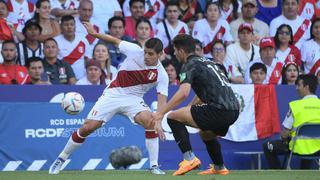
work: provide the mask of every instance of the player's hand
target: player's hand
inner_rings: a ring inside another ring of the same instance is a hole
[[[90,35],[94,35],[98,33],[96,31],[93,26],[93,25],[88,22],[82,22],[87,31]]]
[[[163,141],[167,138],[166,137],[163,130],[162,125],[162,121],[156,121],[155,124],[154,128],[160,139]]]

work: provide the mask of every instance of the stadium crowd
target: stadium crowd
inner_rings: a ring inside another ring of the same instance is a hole
[[[126,56],[120,52],[118,48],[112,44],[101,41],[89,35],[82,22],[91,22],[97,32],[107,33],[123,40],[134,42],[143,47],[145,42],[151,37],[156,37],[160,39],[165,47],[164,54],[160,59],[166,67],[167,72],[170,78],[170,84],[179,84],[179,73],[181,65],[177,60],[173,52],[172,40],[178,34],[184,33],[189,34],[198,40],[197,53],[211,59],[219,64],[231,82],[237,84],[251,83],[258,84],[294,84],[299,74],[313,74],[317,76],[320,83],[320,0],[220,0],[93,0],[0,0],[0,44],[1,50],[0,63],[0,84],[72,84],[91,85],[109,84],[116,76],[117,70]]]

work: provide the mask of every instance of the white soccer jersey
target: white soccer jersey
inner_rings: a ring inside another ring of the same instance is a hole
[[[295,62],[298,66],[301,66],[301,54],[299,50],[294,46],[290,46],[284,51],[282,51],[278,49],[276,52],[276,56],[278,60],[284,64],[291,62]]]
[[[164,11],[165,7],[162,1],[160,0],[150,0],[151,7],[150,8],[147,2],[145,2],[145,12],[144,16],[149,19],[150,22],[154,30],[156,28],[157,20],[158,19],[164,19]],[[130,8],[129,4],[130,0],[125,0],[125,2],[123,4],[123,12],[125,17],[131,16]]]
[[[89,52],[93,52],[94,47],[98,42],[99,41],[98,38],[96,38],[88,34],[88,33],[82,22],[80,21],[79,17],[77,17],[75,18],[76,34],[78,34],[83,37],[85,37],[90,46],[88,47],[87,51]],[[99,27],[96,25],[91,23],[96,31],[99,33],[100,31]]]
[[[21,27],[17,30],[20,32],[23,28],[26,21],[30,19],[34,16],[35,9],[36,9],[34,5],[26,0],[24,0],[22,4],[19,3],[15,0],[8,0],[7,3],[8,11],[9,13],[7,18],[8,22],[10,22],[14,23],[15,27]]]
[[[58,0],[50,0],[51,9],[58,8],[58,9],[62,9],[71,10],[78,9],[79,5],[79,1],[77,0],[65,0],[67,1],[63,4]]]
[[[280,61],[276,58],[274,58],[271,65],[269,66],[264,63],[263,62],[260,57],[260,59],[258,59],[251,61],[248,65],[245,75],[245,83],[247,84],[251,84],[252,82],[252,81],[250,77],[250,67],[255,63],[262,63],[266,65],[267,71],[266,78],[263,83],[264,84],[280,84],[281,82],[281,72],[283,64],[282,62],[278,62]]]
[[[299,9],[301,9],[301,11],[299,15],[306,19],[311,20],[315,17],[316,8],[314,2],[316,1],[312,0],[306,0],[304,1],[300,1],[300,5]],[[302,6],[304,7],[301,7]]]
[[[211,54],[212,44],[215,40],[221,40],[224,42],[229,42],[233,41],[233,39],[230,32],[230,27],[226,20],[219,19],[216,26],[214,30],[212,30],[208,23],[207,19],[202,19],[195,22],[192,34],[194,38],[198,39],[204,46],[204,51],[205,57],[212,58]]]
[[[168,30],[171,39],[172,41],[174,37],[179,34],[189,34],[189,30],[187,25],[183,22],[179,20],[178,21],[178,25],[174,28],[171,26],[167,20],[165,20]],[[165,52],[169,45],[169,41],[167,36],[166,33],[163,22],[157,24],[155,36],[161,40],[165,49]]]
[[[110,85],[105,89],[105,93],[110,93],[116,95],[131,95],[139,97],[143,97],[144,94],[152,88],[156,86],[157,92],[163,95],[168,96],[168,89],[169,79],[167,74],[164,68],[159,61],[157,66],[149,66],[145,65],[144,60],[144,50],[135,44],[124,41],[120,42],[119,47],[120,51],[126,55],[127,57],[123,63],[121,63],[120,67],[117,74],[116,79],[112,81]]]
[[[57,42],[60,50],[58,55],[58,59],[63,60],[64,60],[70,64],[74,72],[77,79],[80,79],[86,75],[84,60],[85,57],[91,57],[90,53],[87,49],[89,46],[88,42],[87,42],[83,36],[76,35],[74,40],[71,42],[65,39],[63,35],[59,35],[54,38]]]
[[[320,45],[317,43],[312,39],[307,41],[302,45],[301,52],[301,58],[304,64],[304,69],[305,73],[308,73],[316,75],[316,73],[320,67]]]
[[[299,16],[294,20],[290,20],[285,17],[286,16],[281,15],[271,21],[270,26],[270,34],[272,37],[275,36],[276,32],[278,27],[283,24],[287,24],[292,28],[293,34],[293,39],[295,46],[299,49],[301,49],[302,44],[310,37],[310,29],[311,23],[310,21]]]

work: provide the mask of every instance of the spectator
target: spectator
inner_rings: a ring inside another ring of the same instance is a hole
[[[21,32],[23,28],[26,21],[30,19],[34,16],[35,8],[34,4],[33,4],[27,0],[7,0],[7,5],[9,13],[7,19],[8,22],[13,23],[18,32]]]
[[[143,16],[149,20],[151,24],[153,29],[156,29],[156,24],[163,20],[164,18],[164,11],[165,7],[162,1],[163,0],[143,0],[144,5],[144,9]],[[123,7],[124,16],[126,17],[133,16],[133,12],[131,12],[131,7],[130,3],[136,0],[125,0]]]
[[[286,24],[283,24],[279,26],[276,32],[276,34],[274,38],[276,47],[276,56],[279,61],[283,63],[283,65],[290,62],[294,62],[299,66],[299,70],[302,64],[301,58],[301,54],[299,50],[292,44],[293,42],[293,35],[292,30],[290,26]]]
[[[82,22],[91,22],[92,20],[92,14],[94,10],[93,9],[93,4],[91,0],[81,0],[79,6],[78,13],[79,11],[79,16],[75,18],[76,34],[82,36],[86,38],[90,46],[89,46],[87,50],[88,52],[92,52],[93,48],[98,41],[98,39],[88,34]],[[97,32],[100,32],[100,30],[98,26],[93,24],[94,27]]]
[[[15,61],[17,52],[16,45],[13,41],[4,41],[2,45],[1,54],[4,60],[3,64],[0,64],[0,84],[4,84],[6,85],[13,84],[17,84],[22,85],[27,83],[28,75],[28,73],[26,67],[16,64]]]
[[[143,0],[130,0],[130,4],[129,2],[130,8],[131,16],[129,16],[125,17],[125,25],[126,23],[125,30],[125,35],[127,35],[131,37],[132,38],[136,38],[135,36],[136,34],[135,29],[137,20],[144,16],[145,7],[144,5],[145,1]]]
[[[122,16],[122,11],[118,1],[116,0],[91,0],[93,4],[93,10],[94,8],[92,19],[94,24],[98,25],[102,33],[103,32],[108,32],[108,22],[111,17],[116,16]]]
[[[310,37],[310,27],[311,23],[309,20],[305,19],[298,15],[298,0],[283,0],[282,11],[282,15],[279,16],[272,20],[270,24],[270,35],[275,37],[276,31],[280,25],[284,24],[288,24],[292,29],[293,34],[293,44],[299,49],[301,49],[302,44]]]
[[[61,25],[62,34],[54,38],[58,44],[59,44],[63,45],[59,47],[60,51],[59,52],[58,57],[60,60],[64,60],[71,65],[72,68],[75,74],[77,79],[80,79],[85,76],[86,72],[85,71],[85,66],[84,57],[90,57],[92,53],[90,51],[90,56],[88,50],[89,44],[85,38],[86,37],[80,36],[75,34],[76,29],[75,28],[75,20],[73,16],[64,16],[61,20]]]
[[[250,77],[252,81],[252,84],[259,84],[261,85],[265,81],[267,72],[267,68],[266,68],[265,64],[261,63],[254,63],[250,68]]]
[[[320,69],[318,69],[317,73],[316,73],[318,81],[318,84],[320,84]]]
[[[232,44],[227,47],[226,58],[227,64],[231,65],[231,67],[227,67],[230,72],[235,76],[232,77],[238,79],[238,81],[232,81],[235,83],[244,83],[244,76],[248,66],[249,62],[253,62],[252,61],[260,58],[259,51],[259,47],[253,44],[252,41],[254,37],[252,24],[248,23],[244,23],[239,26],[238,33],[239,42],[234,42],[236,43]]]
[[[52,9],[51,14],[56,17],[60,17],[68,15],[75,15],[79,12],[77,10],[79,6],[79,1],[77,0],[50,0],[51,7]]]
[[[128,36],[124,35],[125,29],[125,21],[122,17],[118,17],[117,16],[110,18],[110,19],[108,23],[109,33],[110,35],[122,40],[127,41],[132,41],[132,38]],[[121,53],[118,47],[115,46],[111,43],[106,43],[109,50],[110,55],[111,59],[111,65],[117,68],[118,68],[119,64],[123,62],[126,57],[125,54]]]
[[[38,40],[42,30],[41,26],[34,20],[32,19],[27,21],[23,29],[23,34],[25,38],[25,40],[17,45],[17,56],[16,63],[25,66],[27,62],[27,59],[31,57],[43,57],[43,44]]]
[[[51,85],[51,84],[49,80],[48,75],[44,72],[44,68],[43,63],[41,58],[37,57],[32,57],[28,59],[26,66],[28,70],[30,80],[29,84],[38,85],[42,84],[45,85]]]
[[[204,55],[203,46],[201,42],[197,39],[195,39],[195,54],[199,56],[203,56]]]
[[[141,47],[144,47],[145,43],[149,38],[150,40],[151,31],[152,33],[152,28],[151,24],[149,20],[143,17],[137,21],[136,28],[136,40]]]
[[[245,81],[247,84],[251,84],[252,82],[249,76],[250,76],[250,68],[253,64],[258,62],[261,63],[265,64],[267,68],[267,72],[265,82],[264,80],[263,84],[280,84],[281,82],[281,72],[283,64],[280,62],[278,60],[275,56],[275,49],[276,47],[273,38],[269,37],[264,37],[266,38],[261,39],[259,46],[260,46],[260,51],[259,49],[260,54],[260,58],[252,61],[248,64],[247,69],[245,75]]]
[[[193,37],[199,40],[204,44],[204,53],[206,57],[211,58],[212,58],[211,53],[212,45],[215,40],[222,40],[225,44],[229,44],[233,41],[232,37],[230,33],[230,27],[228,23],[224,20],[219,18],[220,16],[220,11],[217,3],[215,3],[209,2],[206,7],[205,11],[206,15],[206,18],[196,21],[193,31]]]
[[[117,72],[117,68],[111,65],[110,55],[109,54],[107,46],[103,43],[99,43],[94,47],[93,52],[93,57],[96,61],[100,63],[101,67],[101,68],[106,76],[105,80],[109,81],[113,80],[116,76]]]
[[[188,25],[190,31],[191,33],[195,22],[196,21],[203,18],[203,15],[201,6],[198,0],[178,0],[178,2],[180,13],[179,19]]]
[[[75,84],[76,82],[75,75],[70,65],[63,60],[61,60],[57,58],[59,49],[57,43],[54,39],[50,38],[44,41],[44,55],[45,55],[43,63],[46,74],[49,76],[49,79],[52,84]]]
[[[290,108],[282,124],[284,128],[280,134],[282,140],[278,140],[268,141],[263,144],[263,149],[270,169],[282,169],[280,162],[277,155],[288,155],[292,149],[292,142],[291,140],[296,134],[297,127],[305,123],[320,123],[320,117],[319,112],[320,106],[320,102],[318,98],[315,93],[317,86],[317,78],[313,75],[307,74],[309,75],[299,75],[299,76],[296,82],[296,89],[299,95],[303,99],[290,102],[289,105]],[[294,153],[305,155],[320,154],[320,140],[299,139],[295,145]],[[311,160],[301,159],[301,169],[311,169]]]
[[[286,63],[283,67],[282,72],[282,83],[280,84],[295,85],[295,83],[298,77],[299,73],[299,66],[294,62],[290,62]]]
[[[160,22],[156,27],[156,37],[160,39],[163,43],[164,51],[166,54],[168,59],[173,59],[174,57],[174,52],[172,43],[171,43],[174,37],[179,34],[188,34],[189,32],[188,25],[178,19],[179,17],[179,7],[177,2],[175,1],[169,1],[166,6],[165,13],[166,17],[164,21]]]
[[[90,60],[86,62],[86,76],[82,78],[76,82],[76,85],[105,85],[110,83],[110,81],[106,81],[104,72],[102,71],[100,62],[99,62],[95,60]]]
[[[219,7],[221,14],[221,18],[225,20],[229,23],[233,22],[232,21],[237,19],[241,13],[241,2],[237,0],[217,0]],[[213,0],[214,3],[216,0]]]
[[[178,85],[180,84],[178,75],[176,69],[175,65],[171,60],[167,59],[162,61],[162,64],[166,71],[168,75],[169,79],[169,85]]]
[[[320,1],[318,0],[303,0],[299,1],[299,15],[306,19],[310,20],[314,20],[316,17],[320,17]]]
[[[33,17],[40,26],[41,26],[42,30],[41,34],[38,38],[38,40],[42,42],[47,39],[50,38],[52,38],[60,34],[60,28],[58,22],[50,17],[51,10],[51,6],[49,0],[38,0],[36,4],[36,11],[34,17]]]
[[[257,6],[257,1],[255,0],[243,0],[243,5],[241,9],[242,15],[241,17],[234,21],[230,23],[231,32],[233,39],[238,40],[238,30],[240,25],[244,23],[248,23],[252,24],[254,37],[253,41],[255,44],[259,44],[260,39],[269,35],[269,26],[264,22],[256,18],[255,17],[258,11]]]
[[[316,71],[320,68],[320,50],[319,52],[320,46],[320,18],[316,18],[312,23],[310,30],[311,38],[303,44],[303,45],[301,49],[301,58],[303,62],[304,68],[304,72],[316,75]]]
[[[281,15],[282,1],[283,0],[257,0],[257,3],[258,11],[256,15],[256,18],[264,22],[269,25],[272,20],[280,15]]]
[[[239,76],[238,78],[234,73],[233,75],[232,69],[234,69],[234,66],[230,64],[227,64],[226,60],[225,62],[226,56],[226,47],[221,40],[218,40],[213,43],[213,44],[211,52],[213,59],[213,61],[217,64],[218,64],[219,69],[223,71],[223,72],[228,78],[230,82],[235,83],[242,83],[244,82],[243,77]],[[227,66],[228,68],[228,69],[226,68]]]

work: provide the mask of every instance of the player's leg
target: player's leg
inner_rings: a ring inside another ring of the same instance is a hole
[[[203,171],[197,174],[205,175],[208,174],[219,174],[224,175],[229,174],[229,170],[224,166],[223,155],[222,157],[221,147],[219,142],[215,134],[211,131],[200,131],[199,133],[202,139],[206,146],[207,151],[213,163],[208,170]]]
[[[176,142],[178,145],[180,149],[183,154],[183,158],[184,160],[180,163],[180,167],[179,168],[173,175],[182,175],[200,166],[201,162],[200,161],[195,155],[192,150],[191,143],[190,144],[189,134],[186,127],[184,126],[187,125],[193,127],[198,128],[198,126],[194,121],[191,112],[191,106],[187,106],[171,112],[168,115],[167,120],[168,124],[172,130],[172,132]]]

